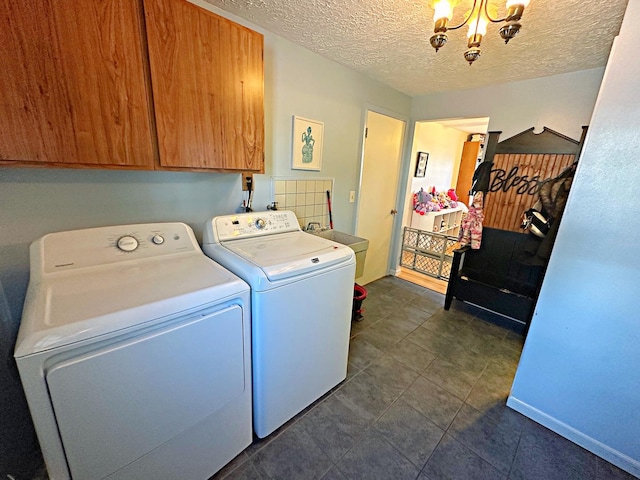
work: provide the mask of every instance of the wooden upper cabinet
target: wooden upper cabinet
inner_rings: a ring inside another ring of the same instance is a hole
[[[263,36],[183,0],[144,0],[148,46],[159,149],[160,165],[164,167],[264,171]]]
[[[0,78],[0,163],[91,166],[146,169],[154,168],[154,152],[144,47],[142,9],[138,0],[0,0],[0,63],[2,67]]]

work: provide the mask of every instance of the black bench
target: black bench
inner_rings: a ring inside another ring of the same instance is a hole
[[[544,274],[544,267],[524,265],[518,261],[519,256],[523,253],[530,239],[528,234],[490,228],[484,228],[480,250],[472,250],[468,246],[455,250],[452,262],[452,267],[445,299],[444,310],[450,309],[453,298],[470,303],[526,324],[530,321]]]

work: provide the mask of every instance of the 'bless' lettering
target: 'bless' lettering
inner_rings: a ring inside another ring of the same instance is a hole
[[[528,175],[519,176],[518,173],[519,167],[514,165],[508,173],[502,169],[491,169],[491,181],[489,189],[490,192],[495,192],[500,191],[506,192],[515,188],[517,194],[522,195],[526,194],[531,195],[537,194],[542,183],[538,175],[529,178]]]

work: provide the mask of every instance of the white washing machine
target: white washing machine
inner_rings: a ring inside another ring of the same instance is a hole
[[[301,231],[295,216],[291,211],[277,211],[233,215],[216,217],[206,222],[203,237],[203,249],[205,253],[246,281],[251,287],[252,321],[253,404],[254,430],[259,437],[265,437],[346,378],[355,267],[355,253],[348,247]]]
[[[252,443],[249,285],[201,253],[191,228],[181,222],[107,227],[48,234],[31,244],[31,275],[15,352],[16,360],[50,478],[57,479],[206,479]]]

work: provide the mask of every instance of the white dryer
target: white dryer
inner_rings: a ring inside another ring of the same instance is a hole
[[[260,438],[265,437],[346,378],[355,267],[355,254],[349,247],[301,231],[294,213],[289,211],[275,211],[215,217],[206,222],[203,237],[203,249],[206,254],[245,280],[251,286],[254,431]]]
[[[31,275],[15,352],[16,360],[50,478],[55,479],[207,479],[252,442],[249,285],[202,254],[191,228],[181,222],[107,227],[48,234],[31,244]]]

